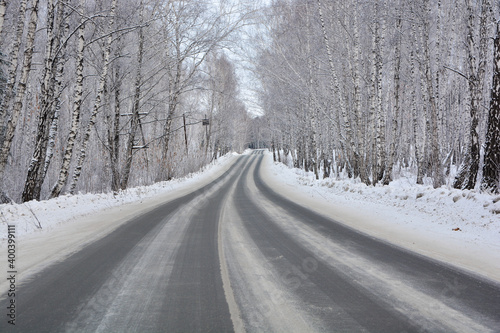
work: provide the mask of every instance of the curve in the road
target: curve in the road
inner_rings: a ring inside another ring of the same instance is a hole
[[[237,186],[235,205],[248,231],[258,248],[282,275],[284,283],[293,286],[294,292],[302,298],[304,306],[314,310],[316,316],[321,317],[327,330],[406,331],[495,331],[500,322],[500,289],[497,284],[373,238],[329,219],[279,195],[263,182],[260,173],[263,157],[261,156],[253,170],[252,181],[258,192],[250,192],[246,174],[252,171],[247,167]],[[374,287],[366,281],[332,261],[326,261],[313,252],[290,230],[286,231],[275,220],[277,211],[281,211],[280,220],[296,220],[301,230],[304,226],[321,235],[337,248],[347,249],[349,254],[362,257],[364,262],[388,269],[386,275],[393,275],[407,287],[399,290],[412,290],[413,294],[403,296],[404,302],[393,302],[399,298],[383,294],[386,290],[369,290]],[[265,206],[272,206],[274,215],[267,212]],[[304,263],[314,265],[308,272]],[[258,204],[264,202],[261,197],[266,198],[265,205]],[[412,313],[416,309],[422,313]],[[410,303],[419,303],[418,307]],[[442,314],[447,318],[438,318]],[[325,294],[330,299],[325,301]]]
[[[284,197],[267,185],[260,174],[264,156],[261,150],[251,155],[240,157],[223,175],[201,188],[164,204],[123,224],[113,232],[60,262],[52,265],[19,286],[16,330],[24,332],[60,332],[64,331],[177,332],[274,331],[354,331],[358,332],[497,331],[500,326],[500,287],[494,283],[371,237],[330,219]],[[0,321],[0,332],[13,331],[6,321]],[[434,301],[440,304],[438,308],[421,309]],[[384,288],[389,283],[398,283],[398,288]],[[257,314],[266,318],[258,323],[253,316]],[[274,295],[282,295],[280,303],[275,303]],[[6,308],[6,300],[1,300],[0,307]],[[407,295],[400,295],[402,291],[412,291]],[[318,239],[325,239],[324,244],[318,244]],[[251,264],[243,262],[247,257]]]
[[[17,315],[15,328],[4,320],[0,321],[0,332],[14,331],[29,332],[92,331],[111,329],[109,323],[103,327],[101,323],[114,314],[105,312],[107,305],[112,304],[113,299],[120,296],[120,287],[124,278],[117,269],[134,249],[147,248],[148,242],[168,224],[172,216],[181,209],[186,208],[190,214],[196,211],[191,202],[206,202],[207,193],[212,195],[213,189],[227,183],[230,177],[234,177],[235,171],[248,160],[248,155],[237,160],[234,165],[221,176],[198,190],[166,203],[155,209],[126,222],[112,233],[93,243],[61,262],[51,265],[18,287],[19,291],[16,303]],[[146,315],[155,313],[154,309],[142,308],[145,316],[141,316],[142,323],[136,323],[132,326],[124,327],[128,331],[159,331],[166,330],[177,331],[178,319],[171,323],[172,316],[155,318]],[[212,308],[218,309],[222,330],[231,329],[230,317],[224,297],[219,287],[216,299],[211,299]],[[184,319],[192,321],[191,314],[184,308]],[[135,299],[133,304],[148,303],[141,299]],[[163,294],[163,302],[170,304],[171,300]],[[1,308],[7,308],[6,299],[0,302]],[[127,322],[127,318],[115,318],[121,322]],[[213,276],[205,276],[208,283]],[[144,292],[141,297],[147,297],[148,293]],[[137,284],[136,288],[140,290],[142,286]],[[211,328],[218,331],[218,325]],[[188,218],[183,223],[191,223]],[[200,331],[209,326],[201,326]],[[192,303],[193,307],[197,307],[197,303]],[[125,307],[132,304],[121,304]],[[163,305],[155,304],[155,308]],[[212,259],[218,259],[215,254]],[[174,273],[178,269],[174,267]],[[211,226],[216,230],[216,226]]]

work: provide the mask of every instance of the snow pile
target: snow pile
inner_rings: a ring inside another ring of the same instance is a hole
[[[0,239],[6,239],[7,233],[7,224],[16,225],[16,235],[21,236],[29,234],[49,232],[64,223],[71,223],[82,217],[130,203],[138,202],[176,191],[181,188],[189,187],[200,182],[201,180],[213,178],[217,171],[239,154],[233,153],[224,156],[209,164],[197,172],[183,178],[162,182],[149,186],[143,186],[127,189],[116,194],[110,193],[67,195],[44,201],[33,201],[21,204],[8,204],[0,205]]]
[[[316,180],[313,173],[297,169],[290,169],[282,164],[275,163],[276,173],[282,175],[286,173],[293,175],[288,180],[295,178],[297,184],[310,187],[319,194],[327,195],[336,200],[343,200],[348,204],[354,201],[362,201],[376,203],[385,206],[392,206],[407,211],[409,215],[415,214],[427,216],[430,223],[444,225],[462,230],[487,230],[500,235],[500,195],[495,196],[485,193],[479,193],[473,190],[459,190],[443,186],[436,189],[428,185],[416,185],[414,177],[400,178],[392,182],[387,186],[368,186],[358,180],[354,180],[347,178],[337,180],[330,178]]]

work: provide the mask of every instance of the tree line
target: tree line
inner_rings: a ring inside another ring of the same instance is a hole
[[[182,0],[171,1],[129,0],[2,0],[0,4],[0,202],[37,200],[56,197],[64,193],[115,191],[178,177],[197,170],[206,163],[231,150],[243,151],[246,143],[246,125],[249,121],[244,104],[239,98],[235,69],[225,50],[236,42],[235,33],[251,20],[253,10],[249,4],[224,1],[217,3]]]
[[[412,168],[416,174],[416,183],[421,184],[428,178],[435,188],[447,183],[455,188],[499,191],[500,167],[500,119],[499,98],[500,86],[499,3],[488,0],[436,0],[380,0],[374,1],[274,0],[267,10],[262,20],[266,35],[260,39],[259,57],[253,64],[262,84],[259,96],[263,108],[268,140],[276,160],[291,159],[295,166],[315,173],[316,178],[334,176],[343,171],[367,184],[389,184],[401,168]]]

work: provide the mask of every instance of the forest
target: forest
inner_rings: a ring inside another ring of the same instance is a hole
[[[230,151],[241,152],[246,148],[268,147],[275,159],[315,173],[315,177],[338,177],[341,172],[368,185],[388,184],[404,170],[414,171],[415,183],[496,192],[500,189],[500,3],[487,0],[348,0],[344,1],[304,0],[241,1],[231,0],[0,0],[0,203],[50,199],[66,193],[113,192],[185,176]],[[251,102],[241,90],[252,91]],[[258,112],[250,111],[249,104],[258,105]]]
[[[266,114],[270,143],[275,159],[315,173],[315,177],[336,177],[342,171],[368,185],[387,184],[403,170],[412,170],[417,184],[428,184],[436,188],[445,185],[460,189],[471,189],[498,192],[500,169],[500,136],[499,109],[500,77],[499,2],[486,0],[436,0],[332,1],[316,0],[312,1],[277,1],[269,9],[265,45],[256,63],[262,85],[260,99]]]
[[[16,1],[0,1],[1,98],[0,121],[0,178],[1,202],[22,202],[56,197],[64,193],[119,191],[136,185],[146,185],[180,176],[195,171],[218,156],[232,150],[241,152],[246,144],[246,128],[250,118],[238,96],[238,85],[234,66],[223,51],[235,44],[235,33],[250,20],[252,10],[243,3],[215,3],[199,1],[161,1],[139,0],[135,1],[47,0],[20,0]]]

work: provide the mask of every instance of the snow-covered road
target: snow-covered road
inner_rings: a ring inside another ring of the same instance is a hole
[[[56,331],[232,331],[420,331],[493,331],[500,326],[500,295],[499,276],[497,242],[499,229],[477,227],[473,238],[451,230],[449,239],[442,239],[446,232],[442,224],[426,221],[421,232],[404,217],[401,207],[368,201],[356,201],[351,194],[335,195],[335,187],[300,185],[304,180],[271,161],[271,157],[262,150],[243,156],[230,155],[206,172],[174,185],[176,191],[165,191],[165,185],[134,191],[142,196],[141,202],[134,202],[132,192],[122,197],[126,204],[74,219],[71,223],[58,223],[55,211],[51,229],[30,231],[30,216],[18,214],[25,206],[3,206],[2,217],[17,228],[17,285],[23,296],[16,299],[17,328]],[[28,204],[42,225],[47,226],[49,219],[42,214],[54,201]],[[9,300],[7,293],[10,284],[4,282],[0,287],[3,309]],[[90,201],[111,206],[116,198],[94,199]],[[488,230],[483,243],[473,239],[484,230]],[[0,332],[13,328],[4,320],[0,325]],[[421,254],[454,264],[450,267]],[[1,263],[2,274],[8,271],[6,261]],[[66,197],[66,202],[87,199]],[[55,204],[65,207],[65,198]],[[473,271],[472,275],[453,266]],[[424,220],[424,213],[413,218]],[[7,253],[4,242],[0,250]],[[452,248],[461,242],[466,245]]]

